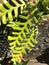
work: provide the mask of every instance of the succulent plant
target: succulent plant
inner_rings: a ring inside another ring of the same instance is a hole
[[[14,63],[16,65],[16,62],[21,62],[21,58],[23,57],[23,54],[27,54],[27,51],[25,50],[32,50],[38,42],[37,42],[36,38],[37,40],[38,29],[38,25],[41,19],[42,19],[47,15],[49,14],[49,9],[46,8],[44,4],[45,3],[47,2],[44,0],[45,1],[39,0],[38,0],[34,3],[32,2],[28,2],[27,0],[27,2],[22,0],[16,1],[18,0],[12,0],[10,1],[14,4],[9,3],[7,0],[3,0],[5,1],[3,3],[5,4],[1,4],[0,2],[0,12],[1,10],[0,15],[1,25],[2,27],[2,24],[7,27],[9,27],[13,30],[10,30],[10,33],[8,35],[8,39],[6,39],[10,41],[9,44],[10,47],[9,47],[12,52],[12,59],[11,59]],[[47,4],[46,6],[48,6]]]

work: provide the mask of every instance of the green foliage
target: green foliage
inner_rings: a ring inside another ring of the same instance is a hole
[[[19,1],[23,4],[18,4],[20,3],[16,2],[16,0],[12,0],[12,1],[16,6],[15,7],[11,5],[8,1],[4,0],[4,4],[3,6],[0,2],[0,11],[3,13],[0,13],[0,17],[2,17],[2,22],[3,24],[7,24],[8,21],[11,22],[14,20],[12,19],[18,16],[18,8],[21,7],[21,14],[22,12],[23,7],[25,4],[26,3],[22,0]],[[14,11],[14,15],[15,14],[13,18],[12,11]],[[5,5],[5,6],[4,7],[4,5]],[[8,8],[8,9],[7,10],[7,8]],[[7,17],[7,15],[8,15],[8,16]]]
[[[26,51],[26,49],[31,50],[32,50],[33,46],[34,48],[36,43],[37,45],[36,37],[38,30],[38,26],[37,25],[35,26],[32,25],[36,25],[32,23],[32,18],[35,20],[35,22],[36,23],[38,23],[37,18],[36,21],[35,18],[37,17],[31,17],[30,19],[31,14],[32,15],[37,11],[37,9],[36,7],[33,11],[32,10],[30,14],[30,11],[28,11],[25,3],[23,0],[21,0],[19,1],[23,4],[19,4],[17,1],[13,0],[11,1],[17,6],[13,6],[6,1],[4,1],[4,5],[7,6],[5,7],[1,4],[0,3],[0,8],[2,12],[1,15],[2,19],[2,23],[7,25],[7,26],[12,28],[14,30],[10,32],[12,32],[11,35],[8,36],[8,40],[13,41],[9,43],[10,47],[10,48],[12,51],[12,58],[13,56],[12,61],[21,61],[20,57],[21,58],[24,52],[24,54],[27,54]],[[13,17],[12,11],[15,11],[13,12],[14,14],[14,15]],[[16,59],[14,58],[16,55],[17,58]],[[20,7],[20,11],[19,13],[19,9]],[[29,17],[28,15],[29,13],[30,15]],[[14,22],[15,17],[16,19]],[[7,7],[8,9],[5,8]],[[29,8],[28,7],[28,9],[29,9]]]
[[[11,35],[8,36],[8,40],[12,41],[9,43],[11,51],[12,51],[12,58],[13,56],[12,61],[14,61],[15,64],[15,61],[20,62],[21,60],[21,56],[22,58],[23,54],[27,54],[26,51],[27,50],[32,50],[35,46],[37,44],[36,37],[37,39],[38,29],[38,25],[40,20],[43,19],[44,16],[48,14],[49,14],[49,9],[48,11],[47,7],[46,8],[44,4],[43,6],[44,1],[40,0],[37,0],[36,3],[28,2],[25,3],[23,0],[18,0],[22,3],[21,4],[15,0],[11,0],[15,5],[16,6],[11,5],[8,1],[4,0],[4,5],[0,4],[0,9],[1,11],[0,16],[3,24],[5,25],[6,23],[6,26],[10,27],[14,30],[11,31]],[[49,5],[45,5],[47,6]]]
[[[26,64],[30,61],[26,61],[24,62],[19,63],[17,61],[16,64],[12,64],[15,65],[28,65]]]
[[[49,0],[41,0],[43,5],[47,7],[49,7]]]
[[[13,28],[12,35],[10,36],[8,36],[8,40],[11,40],[12,42],[10,44],[10,48],[14,54],[15,54],[20,57],[22,57],[23,53],[26,54],[26,49],[31,50],[32,50],[33,46],[34,48],[36,43],[37,45],[36,37],[38,30],[38,26],[37,25],[35,26],[34,27],[31,21],[32,21],[32,17],[31,19],[25,12],[25,14],[24,16],[24,12],[23,14],[18,14],[19,18],[18,16],[19,20],[20,18],[19,22],[17,18],[17,21],[13,22],[11,22],[8,24],[6,25],[8,26],[12,28]],[[32,11],[32,14],[31,15],[35,13],[33,12],[37,11],[36,10]],[[36,19],[35,23],[38,23]],[[34,18],[36,18],[35,16]],[[18,58],[17,60],[19,60]],[[16,31],[16,32],[15,33],[15,31]],[[13,40],[14,41],[12,41],[12,40]],[[13,56],[14,56],[14,55],[13,54]]]

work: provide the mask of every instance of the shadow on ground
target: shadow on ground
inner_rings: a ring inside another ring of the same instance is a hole
[[[45,63],[49,65],[49,48],[45,49],[43,52],[45,53],[36,58],[38,61],[38,62],[43,63]]]

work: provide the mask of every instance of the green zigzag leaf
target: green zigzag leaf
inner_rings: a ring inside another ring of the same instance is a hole
[[[2,4],[0,4],[0,9],[2,12],[1,15],[0,15],[2,19],[2,23],[7,25],[8,27],[11,27],[13,29],[13,31],[11,31],[12,32],[11,35],[8,36],[8,40],[13,41],[8,44],[10,45],[10,48],[12,52],[12,56],[13,58],[12,59],[13,59],[13,61],[15,62],[14,58],[15,56],[13,54],[16,54],[17,56],[22,57],[23,54],[23,52],[24,54],[28,54],[26,53],[26,49],[28,49],[28,50],[32,50],[33,47],[35,47],[36,44],[37,44],[37,41],[36,41],[36,35],[37,35],[38,27],[37,25],[34,28],[33,23],[31,21],[34,20],[35,24],[37,24],[39,22],[36,17],[34,15],[35,12],[39,9],[35,8],[33,10],[31,10],[31,12],[29,12],[30,10],[28,11],[26,6],[27,6],[23,0],[19,0],[22,4],[20,4],[16,0],[12,0],[13,3],[17,6],[13,6],[11,4],[10,5],[8,1],[5,0],[4,3],[5,6],[9,9],[6,9]],[[12,11],[14,11],[14,13],[15,15],[14,16],[12,15]],[[18,12],[18,9],[20,8],[20,12]],[[14,21],[13,20],[16,17],[16,20]],[[17,58],[16,61],[20,61]],[[27,15],[30,14],[30,16]],[[7,17],[6,15],[8,15]],[[7,22],[9,23],[7,24]],[[24,15],[25,14],[25,15]],[[20,18],[20,19],[19,18]],[[19,19],[19,20],[18,19]],[[8,21],[9,21],[9,22]]]
[[[6,0],[4,0],[4,5],[9,9],[6,9],[0,2],[0,9],[2,12],[1,14],[0,12],[0,17],[2,17],[2,22],[3,24],[7,24],[8,19],[10,23],[11,22],[13,21],[13,17],[12,12],[14,9],[14,15],[15,13],[14,17],[18,17],[18,10],[20,6],[21,10],[21,14],[24,6],[25,6],[25,2],[22,0],[19,1],[23,4],[19,4],[16,0],[12,0],[12,2],[17,6],[13,6]],[[8,17],[5,16],[8,14]]]

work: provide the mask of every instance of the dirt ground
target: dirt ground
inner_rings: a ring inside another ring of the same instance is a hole
[[[46,65],[48,64],[42,63],[36,63],[31,61],[27,64],[30,65]]]

